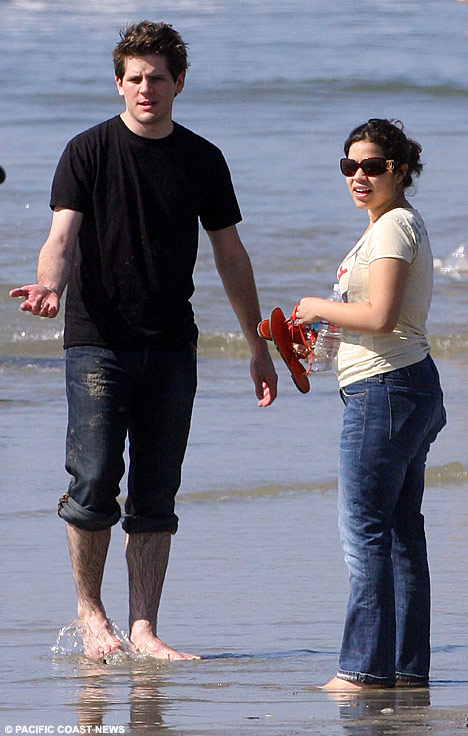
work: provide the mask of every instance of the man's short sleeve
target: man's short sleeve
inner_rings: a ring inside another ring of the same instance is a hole
[[[74,139],[68,143],[59,160],[52,183],[50,202],[51,209],[62,207],[84,213],[90,207],[92,184],[91,186],[92,166],[84,146],[80,144],[78,139]]]
[[[204,196],[199,213],[201,224],[206,231],[219,230],[233,225],[241,221],[242,217],[235,193],[229,169],[223,155],[219,149],[213,147],[211,164],[207,172],[207,178],[204,189]]]

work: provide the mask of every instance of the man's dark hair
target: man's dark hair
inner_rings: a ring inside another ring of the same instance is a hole
[[[188,67],[187,52],[187,46],[178,32],[170,25],[163,22],[157,23],[146,20],[130,25],[120,32],[121,41],[115,47],[113,53],[114,70],[117,78],[122,79],[125,73],[127,58],[143,56],[150,54],[157,54],[165,57],[167,68],[175,82],[180,73],[186,71]]]

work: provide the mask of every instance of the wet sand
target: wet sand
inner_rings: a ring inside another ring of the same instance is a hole
[[[63,437],[66,416],[61,371],[35,376],[29,400],[1,404],[0,468],[7,492],[0,517],[2,594],[1,598],[0,725],[33,724],[119,726],[128,734],[144,731],[158,735],[209,736],[323,734],[327,736],[437,733],[444,736],[465,732],[468,697],[468,627],[467,608],[468,508],[465,484],[430,485],[426,491],[425,510],[433,590],[432,679],[429,690],[396,690],[337,698],[318,689],[335,671],[347,597],[347,580],[336,528],[336,489],[331,451],[326,465],[309,473],[322,481],[306,483],[306,453],[299,463],[291,464],[290,439],[295,426],[304,426],[311,407],[285,388],[285,398],[270,416],[255,410],[244,362],[224,361],[218,373],[201,365],[199,395],[183,490],[179,500],[180,532],[175,536],[160,615],[160,635],[171,645],[203,655],[200,662],[163,664],[127,657],[103,667],[82,658],[80,641],[69,632],[52,652],[61,628],[69,625],[75,617],[75,599],[63,524],[53,508],[66,478],[62,467]],[[108,614],[123,630],[128,616],[122,531],[115,527],[103,587]],[[328,420],[333,427],[339,418],[340,402],[330,399],[333,382],[325,380],[315,386],[314,410],[328,406]],[[258,463],[258,426],[269,439]],[[230,386],[237,391],[237,404],[230,396]],[[226,393],[218,391],[216,374]],[[243,423],[237,421],[242,407]]]

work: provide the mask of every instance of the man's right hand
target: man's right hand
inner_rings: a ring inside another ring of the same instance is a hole
[[[60,306],[60,300],[57,294],[41,284],[30,284],[10,290],[10,297],[25,297],[25,301],[21,302],[20,309],[24,311],[28,311],[37,316],[53,318],[58,314]]]

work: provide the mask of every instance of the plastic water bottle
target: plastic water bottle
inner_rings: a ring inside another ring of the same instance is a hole
[[[313,352],[313,357],[311,369],[314,372],[319,372],[331,370],[333,365],[333,360],[338,351],[339,345],[341,338],[341,329],[324,320],[320,321],[320,328],[318,332]],[[339,285],[335,283],[332,294],[327,298],[331,301],[341,301],[341,297]]]

